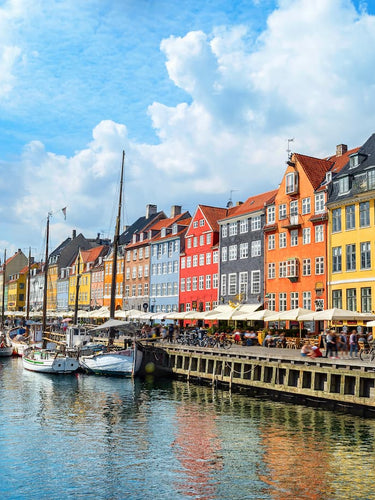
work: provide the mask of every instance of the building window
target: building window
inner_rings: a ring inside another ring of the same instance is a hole
[[[198,245],[198,238],[199,237],[195,236],[193,238],[193,247],[197,247]]]
[[[339,194],[343,194],[348,193],[349,189],[349,178],[350,177],[346,176],[341,178],[338,180],[338,188]]]
[[[218,289],[218,282],[219,284],[218,278],[218,274],[216,273],[212,275],[212,285],[214,289]]]
[[[371,246],[370,242],[361,242],[360,246],[361,258],[361,269],[371,269]]]
[[[371,313],[372,309],[371,304],[371,287],[363,287],[365,288],[361,288],[361,312],[364,313]]]
[[[332,250],[332,272],[341,272],[342,270],[342,248],[341,246],[339,247],[333,247]]]
[[[306,309],[311,309],[311,292],[309,291],[304,291],[303,294],[303,303],[302,307]]]
[[[192,290],[195,291],[197,290],[198,280],[196,276],[195,275],[192,279]]]
[[[276,294],[274,293],[268,293],[268,309],[271,311],[275,311],[276,309]]]
[[[280,262],[279,263],[279,277],[282,278],[287,276],[287,265],[286,261],[282,261]]]
[[[203,227],[205,224],[204,218],[203,220],[202,218],[199,222],[200,227]]]
[[[193,255],[193,267],[197,267],[198,265],[198,255]]]
[[[230,245],[229,248],[229,259],[230,261],[237,260],[237,245]]]
[[[315,196],[315,213],[320,213],[324,212],[325,206],[325,197],[324,193],[316,193]]]
[[[229,224],[229,236],[232,236],[237,235],[237,222],[233,222]]]
[[[206,275],[206,288],[207,290],[211,289],[211,275]]]
[[[248,219],[244,219],[240,221],[240,234],[243,234],[248,232]]]
[[[186,280],[186,291],[191,291],[191,279],[189,276]]]
[[[302,232],[303,240],[303,245],[310,244],[311,242],[311,229],[309,228],[303,228]]]
[[[315,241],[316,243],[320,242],[324,242],[324,226],[322,225],[316,225],[315,228]]]
[[[297,246],[298,244],[298,230],[292,230],[290,233],[290,242],[291,246]]]
[[[302,199],[302,215],[305,215],[310,213],[311,211],[311,201],[310,197],[308,197]]]
[[[275,236],[276,235],[272,234],[268,236],[268,250],[274,250],[275,248]]]
[[[200,254],[199,257],[199,265],[202,266],[205,264],[205,254]]]
[[[226,296],[227,294],[227,276],[226,274],[222,274],[221,277],[221,294],[222,296]]]
[[[207,252],[209,253],[206,253],[206,265],[210,265],[211,263],[211,252]]]
[[[211,233],[207,233],[206,236],[206,244],[209,245],[211,244]]]
[[[367,202],[361,202],[359,205],[360,225],[360,227],[368,227],[370,224],[370,208],[369,201],[365,201]]]
[[[305,259],[303,259],[303,261],[302,272],[303,276],[310,276],[311,274],[311,259],[309,258]]]
[[[341,232],[342,228],[341,221],[341,208],[337,208],[332,210],[332,232],[335,233],[337,232]]]
[[[227,260],[227,247],[222,247],[221,252],[221,258],[222,262],[226,262]]]
[[[187,268],[191,268],[191,256],[188,256],[186,259],[186,266]]]
[[[268,279],[272,279],[276,278],[276,264],[274,263],[269,263],[268,266]]]
[[[261,273],[258,269],[257,271],[252,271],[251,274],[251,293],[254,294],[258,294],[260,293]]]
[[[291,217],[296,216],[298,216],[298,200],[294,200],[290,202],[290,215]]]
[[[189,250],[192,246],[192,238],[190,237],[188,238],[187,239],[187,247]]]
[[[283,233],[279,233],[279,248],[286,248],[286,234],[285,232]]]
[[[299,307],[299,293],[297,292],[292,292],[290,293],[291,305],[291,309],[295,309]]]
[[[261,229],[261,218],[260,216],[256,216],[251,218],[251,231],[256,231]]]
[[[368,189],[375,189],[375,169],[371,170],[370,169],[367,173],[367,181]]]
[[[213,254],[213,263],[218,263],[219,259],[219,255],[218,251],[214,251]]]
[[[286,311],[287,309],[287,294],[284,292],[280,293],[279,294],[279,311]]]
[[[285,180],[285,184],[286,194],[291,194],[297,192],[298,188],[298,174],[295,172],[291,172],[286,174]]]
[[[200,276],[199,277],[199,290],[204,290],[204,278],[206,278],[202,275]]]
[[[199,245],[202,246],[205,244],[205,240],[204,235],[200,235],[199,240]]]
[[[180,284],[181,288],[181,292],[184,292],[185,290],[185,278],[181,278],[181,286]]]
[[[243,259],[248,258],[248,244],[247,242],[245,243],[241,243],[240,246],[240,259]]]
[[[342,290],[333,290],[332,293],[332,304],[333,308],[337,308],[342,309]]]
[[[198,221],[194,221],[193,224],[193,228],[198,228]]]
[[[324,274],[324,257],[316,257],[315,260],[315,274],[318,275]]]
[[[355,244],[348,244],[350,245],[346,245],[346,270],[348,271],[352,271],[356,270],[356,248]]]
[[[345,207],[346,219],[346,230],[350,230],[355,228],[355,205],[349,205]]]
[[[256,257],[261,255],[261,240],[251,241],[251,257]]]
[[[283,204],[279,205],[279,220],[281,220],[286,219],[287,215],[287,208],[286,204]]]
[[[346,307],[348,310],[355,311],[357,310],[356,290],[355,288],[348,288],[346,291],[346,300],[347,304]]]
[[[239,275],[239,291],[243,300],[245,300],[247,299],[248,279],[248,272],[240,272]]]
[[[229,295],[236,295],[237,291],[237,275],[236,273],[232,273],[228,275],[228,287]]]
[[[270,224],[276,223],[275,222],[275,206],[273,205],[267,207],[267,223]]]

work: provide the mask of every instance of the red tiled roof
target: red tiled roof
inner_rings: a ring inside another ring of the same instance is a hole
[[[176,222],[183,223],[181,222],[183,221],[179,222],[179,219],[184,216],[187,212],[184,212],[184,213],[176,215],[175,217],[162,219],[158,221],[149,228],[149,229],[154,230],[161,230],[162,228],[166,228],[171,226],[172,225]]]
[[[299,162],[306,174],[314,190],[316,190],[324,179],[326,174],[326,172],[330,170],[333,164],[333,160],[328,160],[320,159],[296,153],[292,156]]]
[[[213,231],[219,231],[219,226],[217,221],[222,219],[226,217],[228,214],[228,209],[225,208],[215,207],[204,205],[199,205],[199,207],[202,213],[211,227]]]
[[[257,211],[263,208],[270,200],[274,198],[277,193],[277,190],[273,190],[261,194],[249,197],[245,202],[237,206],[233,207],[229,210],[228,216],[226,218],[236,217],[240,215]]]
[[[356,153],[360,148],[361,147],[356,147],[339,156],[333,156],[326,159],[334,162],[334,164],[331,170],[333,173],[337,173],[341,171],[344,166],[348,163],[350,155]]]
[[[81,255],[83,263],[95,262],[96,260],[100,255],[102,251],[105,247],[104,245],[101,245],[88,250],[83,250],[81,251]]]

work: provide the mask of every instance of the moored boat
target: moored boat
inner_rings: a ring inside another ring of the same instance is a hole
[[[116,351],[115,350],[107,352],[98,352],[91,355],[84,355],[79,357],[79,363],[82,368],[87,371],[99,375],[104,375],[128,377],[134,376],[138,371],[140,367],[142,359],[142,353],[136,346]]]
[[[45,373],[61,373],[63,374],[72,373],[78,370],[79,364],[77,359],[66,355],[55,350],[41,349],[30,348],[25,351],[22,359],[24,368],[30,371]]]

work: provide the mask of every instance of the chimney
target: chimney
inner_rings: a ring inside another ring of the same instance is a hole
[[[347,152],[348,148],[346,144],[340,144],[336,146],[336,156],[341,156]]]
[[[149,204],[147,205],[146,206],[146,219],[149,219],[151,216],[156,214],[157,212],[157,205]]]
[[[171,218],[177,217],[176,216],[181,214],[181,211],[182,207],[177,205],[172,205],[171,208]]]
[[[77,230],[73,229],[72,234],[72,239],[75,239],[76,237],[76,231]]]
[[[239,206],[243,204],[243,201],[237,201],[236,204],[236,206]]]
[[[126,232],[129,228],[131,226],[127,225],[124,225],[123,228],[123,232]]]

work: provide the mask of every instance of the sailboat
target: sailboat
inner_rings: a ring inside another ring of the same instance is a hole
[[[24,351],[22,359],[24,368],[30,371],[45,373],[72,373],[79,369],[79,365],[78,360],[74,357],[68,356],[65,352],[54,349],[48,348],[47,342],[45,338],[42,338],[42,349],[34,345],[31,345]],[[51,213],[48,213],[47,218],[46,239],[44,287],[43,304],[43,310],[41,330],[41,335],[43,336],[46,329],[47,305],[48,264],[49,222]]]
[[[86,371],[96,374],[129,377],[135,375],[140,367],[142,359],[142,353],[135,344],[127,349],[116,350],[112,348],[100,352],[96,352],[90,355],[81,355],[79,358],[80,366]],[[110,326],[115,324],[115,301],[116,283],[117,255],[119,242],[123,184],[125,153],[123,150],[118,208],[113,246],[112,280],[111,285],[110,318],[108,324],[102,325],[103,329],[109,328],[109,344],[113,342],[114,334],[114,326]]]

